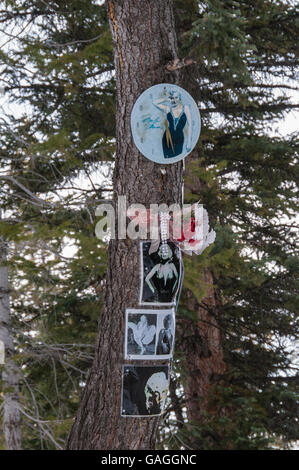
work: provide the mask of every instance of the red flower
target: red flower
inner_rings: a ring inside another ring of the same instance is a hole
[[[176,239],[178,242],[182,242],[186,240],[188,240],[189,243],[198,243],[198,240],[196,240],[193,238],[192,238],[195,234],[195,218],[193,217],[191,217],[191,223],[187,222],[187,223],[183,225],[183,229],[181,235],[181,237]]]

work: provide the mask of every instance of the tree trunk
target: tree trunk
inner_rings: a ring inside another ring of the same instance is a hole
[[[130,115],[135,101],[143,91],[154,84],[166,82],[178,83],[179,79],[177,72],[170,75],[166,70],[166,64],[177,57],[177,49],[172,0],[108,0],[108,12],[114,45],[117,93],[116,124],[116,156],[114,176],[114,200],[117,207],[117,196],[126,195],[128,204],[141,203],[148,207],[152,203],[181,203],[182,185],[182,164],[162,165],[153,163],[140,154],[133,143],[130,126]],[[109,254],[105,305],[100,320],[100,325],[95,357],[79,407],[77,415],[68,440],[68,449],[154,449],[155,437],[158,421],[156,417],[140,418],[120,417],[122,372],[124,344],[124,330],[125,308],[138,307],[140,283],[139,272],[139,241],[127,240],[111,240],[109,247]],[[137,361],[141,366],[145,362]]]
[[[203,274],[202,282],[206,291],[206,295],[199,306],[191,297],[189,308],[197,313],[197,321],[182,318],[179,320],[178,329],[180,333],[178,348],[183,352],[184,362],[184,369],[187,373],[185,377],[184,385],[186,404],[187,418],[194,423],[200,422],[203,414],[212,414],[218,412],[209,405],[209,394],[213,385],[222,381],[227,370],[223,355],[221,332],[218,324],[217,317],[219,304],[213,284],[213,279],[211,271],[205,270]]]
[[[198,273],[198,283],[201,283],[205,291],[205,295],[199,304],[190,291],[187,300],[189,310],[197,313],[197,321],[178,316],[177,325],[177,334],[176,347],[182,354],[184,365],[184,388],[186,403],[187,418],[189,422],[198,423],[202,420],[203,415],[210,415],[219,411],[211,408],[209,401],[210,392],[213,385],[221,383],[228,369],[224,360],[221,332],[218,322],[218,317],[221,305],[221,301],[214,286],[212,271],[206,268],[202,273]],[[189,193],[199,195],[199,202],[203,193],[205,182],[200,180],[194,171],[194,163],[200,162],[199,154],[196,150],[186,159],[185,188]],[[185,74],[183,82],[188,90],[188,80]]]
[[[11,327],[9,287],[8,276],[8,269],[6,264],[7,258],[7,245],[4,239],[0,237],[0,340],[4,343],[5,349],[5,363],[2,374],[2,393],[4,405],[3,432],[6,450],[21,450],[21,415],[19,407],[19,393],[18,374],[14,363],[12,357],[14,353],[14,347]]]

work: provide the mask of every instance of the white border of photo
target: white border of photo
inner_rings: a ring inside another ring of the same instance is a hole
[[[120,411],[121,417],[126,418],[138,418],[142,417],[149,418],[160,416],[164,414],[166,410],[167,398],[169,395],[170,378],[171,374],[171,368],[169,362],[168,364],[154,365],[127,364],[122,366],[121,385],[121,406]],[[124,386],[124,378],[125,368],[131,368],[129,367],[142,368],[149,368],[153,369],[157,368],[158,369],[165,368],[167,369],[168,377],[167,376],[168,388],[167,395],[164,404],[164,406],[160,413],[156,414],[148,414],[144,415],[138,414],[124,414],[123,402]]]
[[[124,353],[124,358],[127,360],[168,360],[173,357],[175,338],[175,308],[161,309],[150,309],[136,308],[134,309],[126,309],[125,316],[125,330]],[[153,354],[149,355],[141,354],[128,354],[128,317],[130,314],[141,315],[145,315],[154,314],[157,318],[155,338],[155,353],[157,350],[159,339],[159,334],[163,327],[163,323],[164,319],[167,315],[171,315],[172,321],[172,342],[171,349],[169,354]]]
[[[140,285],[139,304],[142,306],[172,307],[177,305],[177,297],[180,291],[180,288],[183,280],[182,277],[184,273],[182,255],[181,251],[177,246],[176,248],[180,255],[180,267],[179,278],[172,302],[146,302],[142,300],[143,295],[144,281],[144,276],[143,253],[143,243],[151,243],[153,240],[142,240],[139,247],[140,265]]]

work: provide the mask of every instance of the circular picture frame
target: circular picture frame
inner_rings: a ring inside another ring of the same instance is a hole
[[[192,152],[199,138],[201,127],[200,113],[197,104],[188,92],[177,85],[165,83],[161,83],[153,86],[144,91],[138,98],[133,107],[131,115],[131,129],[134,142],[139,151],[147,158],[155,163],[164,164],[170,164],[175,163],[183,159]]]

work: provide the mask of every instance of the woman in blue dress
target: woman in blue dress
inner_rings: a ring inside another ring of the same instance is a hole
[[[181,96],[177,91],[168,91],[168,99],[162,98],[154,101],[154,105],[162,111],[166,113],[165,126],[165,131],[162,139],[162,143],[164,158],[172,158],[178,156],[183,152],[184,142],[184,129],[187,122],[187,142],[186,151],[189,152],[191,148],[191,115],[189,106],[182,103]]]

